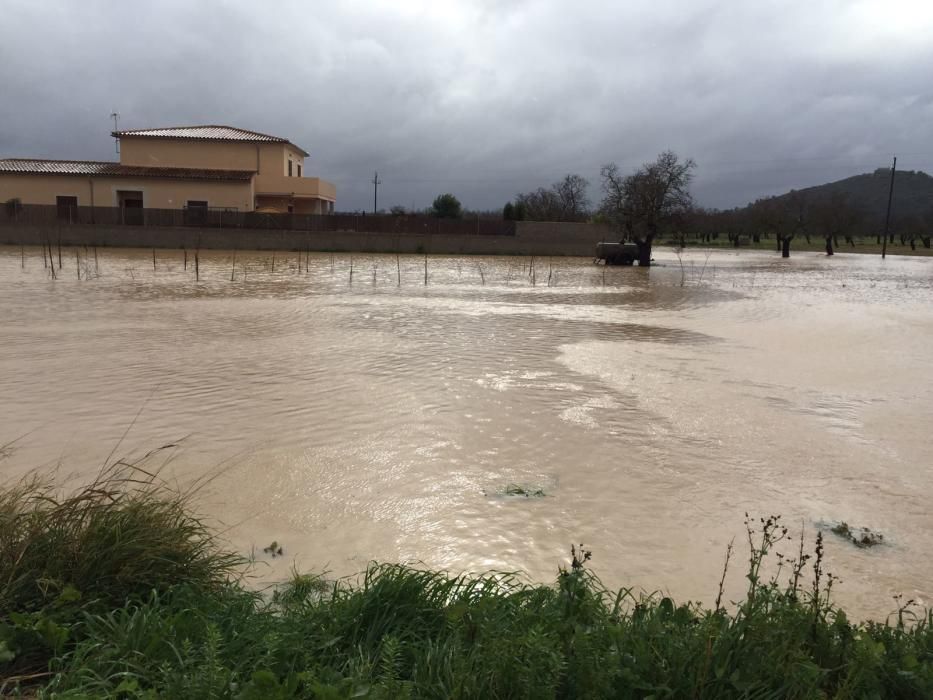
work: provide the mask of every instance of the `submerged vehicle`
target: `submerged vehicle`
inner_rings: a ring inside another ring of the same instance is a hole
[[[596,260],[601,260],[607,265],[632,265],[638,258],[638,246],[634,243],[610,242],[598,242],[596,249]]]

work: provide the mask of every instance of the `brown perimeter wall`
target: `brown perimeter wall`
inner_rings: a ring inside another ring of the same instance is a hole
[[[54,245],[141,248],[271,250],[301,250],[347,252],[411,253],[490,255],[594,256],[597,241],[617,239],[617,235],[607,226],[583,223],[517,222],[515,236],[490,235],[400,234],[353,232],[316,232],[180,227],[159,227],[62,224],[55,226],[8,223],[0,225],[0,243],[10,245],[40,245],[50,242]]]

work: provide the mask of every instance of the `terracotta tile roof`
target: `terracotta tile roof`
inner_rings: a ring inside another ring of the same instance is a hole
[[[239,142],[278,143],[291,143],[288,139],[239,128],[221,125],[196,125],[189,126],[115,131],[111,134],[115,137],[140,137]],[[292,144],[306,156],[308,155],[304,150]]]
[[[79,176],[109,176],[163,178],[194,180],[240,180],[247,181],[254,175],[254,171],[185,168],[130,166],[114,162],[49,160],[9,158],[0,160],[0,173],[37,174]]]

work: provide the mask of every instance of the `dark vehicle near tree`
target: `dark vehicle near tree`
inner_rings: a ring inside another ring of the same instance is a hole
[[[598,242],[596,249],[596,261],[603,261],[607,265],[632,265],[638,259],[639,251],[637,244],[633,243],[611,242]]]

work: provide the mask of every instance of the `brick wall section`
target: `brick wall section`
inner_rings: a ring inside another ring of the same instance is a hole
[[[536,222],[518,222],[515,236],[420,234],[397,234],[350,232],[310,232],[238,229],[226,230],[213,228],[80,225],[43,226],[8,223],[0,226],[0,243],[10,245],[40,245],[48,241],[65,246],[85,246],[143,248],[186,248],[256,250],[301,250],[347,252],[460,254],[489,255],[594,256],[597,241],[617,239],[609,227],[595,224]]]

